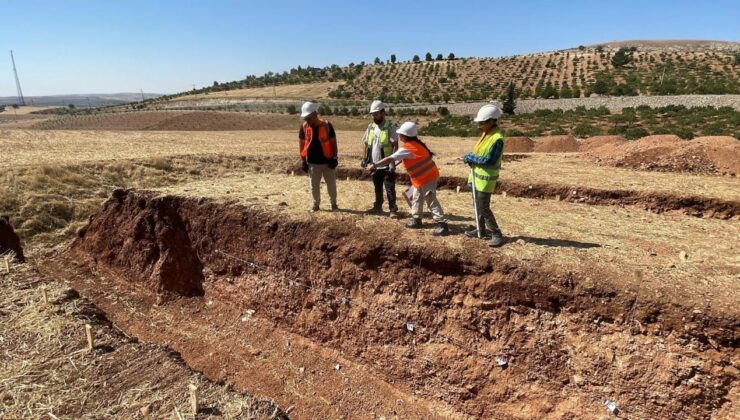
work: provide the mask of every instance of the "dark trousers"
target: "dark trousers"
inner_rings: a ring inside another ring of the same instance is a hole
[[[486,227],[490,233],[500,233],[500,230],[494,215],[490,207],[492,193],[476,191],[476,204],[478,211],[478,223],[485,231]]]
[[[395,184],[396,174],[388,169],[377,169],[373,172],[372,177],[375,194],[375,200],[374,207],[381,209],[384,200],[383,193],[383,187],[385,186],[390,211],[397,211]]]

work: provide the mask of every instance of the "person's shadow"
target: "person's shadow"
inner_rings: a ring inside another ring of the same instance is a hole
[[[600,244],[560,239],[546,238],[538,238],[526,236],[517,236],[513,237],[505,237],[505,243],[514,243],[521,239],[526,243],[542,246],[557,247],[566,247],[582,249],[597,248],[602,246]]]

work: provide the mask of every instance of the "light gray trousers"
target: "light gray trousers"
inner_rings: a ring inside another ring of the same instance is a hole
[[[439,222],[437,223],[447,222],[443,209],[436,196],[437,182],[435,181],[425,185],[420,188],[416,188],[412,198],[412,207],[411,212],[413,217],[418,218],[422,217],[424,202],[426,202],[433,216],[434,221]]]

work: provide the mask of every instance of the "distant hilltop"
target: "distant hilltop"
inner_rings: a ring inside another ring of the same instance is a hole
[[[73,105],[78,108],[94,107],[98,107],[128,103],[142,100],[142,93],[115,93],[111,94],[78,94],[60,95],[38,96],[25,96],[24,98],[26,105],[33,106],[66,106]],[[18,97],[14,96],[8,96],[6,97],[0,97],[0,105],[9,105],[18,104]],[[162,96],[161,94],[149,93],[143,93],[144,99],[153,99]]]
[[[363,100],[382,99],[388,102],[403,104],[426,103],[467,102],[501,98],[511,85],[518,98],[572,98],[602,96],[650,96],[699,94],[704,95],[740,94],[740,43],[708,40],[635,40],[609,42],[554,51],[494,58],[479,57],[459,58],[453,53],[421,52],[410,59],[400,60],[394,55],[344,66],[333,65],[320,68],[299,66],[280,73],[269,72],[262,76],[249,76],[244,79],[228,82],[216,82],[204,88],[162,97],[158,102],[167,101],[227,97],[231,100],[246,98]],[[280,96],[278,86],[302,86],[301,88],[280,90],[295,92],[289,96]],[[315,96],[299,96],[296,92],[318,92]]]

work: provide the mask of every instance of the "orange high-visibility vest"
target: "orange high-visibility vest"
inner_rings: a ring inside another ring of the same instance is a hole
[[[404,159],[403,164],[410,178],[412,185],[416,188],[420,188],[429,183],[435,181],[439,178],[439,171],[430,154],[425,147],[418,142],[412,140],[403,144],[403,147],[410,151],[416,157],[409,159]]]
[[[329,126],[326,121],[320,120],[318,128],[319,138],[324,156],[329,159],[337,157],[337,148],[334,139],[329,137]],[[300,141],[300,156],[305,159],[307,156],[310,144],[313,139],[313,128],[309,123],[304,122],[302,127],[304,132],[304,139]]]

